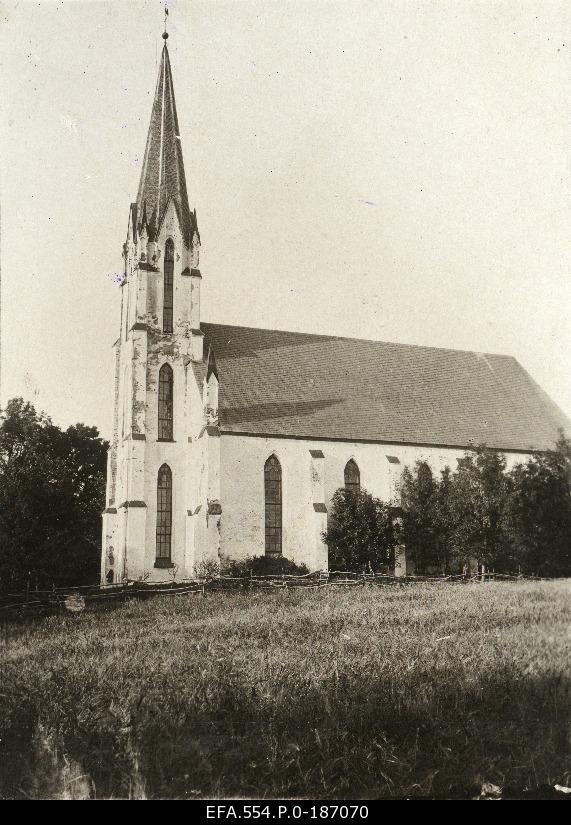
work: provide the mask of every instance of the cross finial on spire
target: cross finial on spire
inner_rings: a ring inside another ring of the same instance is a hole
[[[164,31],[162,36],[165,41],[167,40],[169,36],[167,30],[167,18],[169,13],[168,8],[169,7],[165,5],[164,27]]]

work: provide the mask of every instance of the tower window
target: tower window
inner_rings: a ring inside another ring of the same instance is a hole
[[[173,440],[173,371],[169,364],[164,363],[159,372],[158,403],[158,440]]]
[[[164,464],[159,468],[157,487],[157,511],[156,534],[156,557],[159,562],[170,562],[171,558],[172,524],[172,474],[168,465]]]
[[[281,555],[282,551],[282,483],[281,466],[276,456],[272,455],[265,463],[264,472],[265,506],[265,554],[270,555]]]
[[[174,268],[174,242],[169,238],[166,242],[165,246],[164,263],[164,282],[163,305],[163,332],[168,333],[173,333],[173,290]]]
[[[356,494],[360,493],[360,472],[358,466],[354,460],[350,459],[345,466],[344,475],[344,483],[345,489],[349,492]]]

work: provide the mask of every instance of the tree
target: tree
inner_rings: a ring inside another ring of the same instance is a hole
[[[510,480],[506,473],[506,460],[504,455],[481,445],[466,452],[458,462],[457,469],[453,476],[451,488],[452,528],[451,542],[456,554],[466,561],[473,557],[488,567],[493,566],[503,567],[511,556],[507,533],[504,528],[504,520],[510,488]]]
[[[95,583],[98,578],[100,538],[100,515],[104,505],[106,456],[107,444],[99,436],[96,428],[79,424],[62,431],[43,414],[38,414],[32,405],[17,397],[9,402],[0,417],[0,585],[2,589],[23,587],[27,584],[37,585]]]
[[[445,572],[450,572],[453,563],[458,555],[454,547],[453,538],[455,518],[452,493],[453,489],[453,477],[450,469],[447,465],[442,471],[440,479],[437,486],[434,507],[434,516],[437,545],[437,557],[439,569]]]
[[[506,528],[509,532],[513,550],[513,568],[521,568],[522,573],[552,576],[571,574],[571,492],[570,488],[571,442],[561,434],[555,450],[532,457],[526,464],[518,465],[510,472],[511,489],[506,516]]]
[[[391,564],[394,559],[394,549],[397,539],[389,506],[362,489],[358,493],[341,488],[333,496],[332,507],[327,530],[323,535],[323,540],[328,544],[330,569],[360,571],[372,569],[378,571],[382,566]]]
[[[402,535],[409,559],[413,561],[415,570],[420,573],[424,573],[432,565],[438,563],[436,527],[435,521],[436,487],[431,470],[425,462],[416,461],[413,471],[406,466],[403,472],[400,485],[401,503],[403,510],[403,522]]]
[[[402,535],[408,558],[412,560],[416,572],[423,574],[435,568],[440,572],[449,571],[454,552],[452,542],[454,515],[451,504],[452,476],[449,468],[445,467],[439,480],[434,478],[430,469],[425,462],[417,461],[413,470],[406,467],[402,475],[400,487],[403,516],[403,528]]]

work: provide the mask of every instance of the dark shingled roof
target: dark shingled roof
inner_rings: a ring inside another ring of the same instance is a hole
[[[551,449],[561,427],[571,434],[571,422],[513,357],[410,345],[203,323],[205,335],[205,354],[213,347],[220,384],[220,425],[222,432],[280,436],[466,447],[482,443],[494,448],[525,451]]]

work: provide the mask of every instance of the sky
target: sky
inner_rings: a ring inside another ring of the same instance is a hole
[[[426,0],[169,0],[169,46],[191,208],[196,207],[202,242],[202,320],[514,355],[567,414],[571,416],[571,244],[570,178],[571,4],[566,0]],[[129,205],[136,195],[162,44],[163,3],[156,0],[0,2],[1,173],[0,178],[2,291],[0,404],[21,394],[63,427],[81,421],[111,435],[114,343],[119,329],[121,250],[126,236]]]

